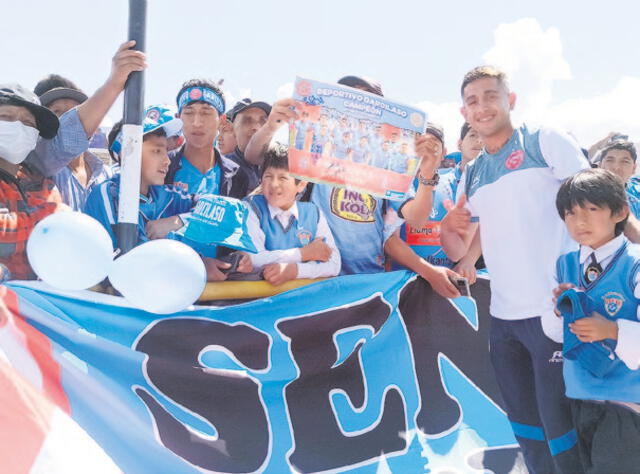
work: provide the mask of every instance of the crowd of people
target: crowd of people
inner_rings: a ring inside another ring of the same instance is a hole
[[[549,128],[514,127],[509,116],[517,101],[503,71],[484,65],[465,74],[460,91],[465,122],[459,133],[458,152],[447,154],[443,128],[431,122],[423,135],[395,137],[406,146],[409,139],[419,163],[409,198],[402,201],[387,200],[353,190],[302,181],[288,173],[287,146],[272,142],[279,128],[297,122],[290,146],[392,169],[395,165],[389,154],[403,152],[393,139],[383,141],[366,122],[350,124],[328,112],[315,128],[299,115],[293,98],[270,103],[245,99],[228,108],[219,82],[190,78],[178,89],[174,105],[152,105],[145,110],[140,181],[138,242],[170,237],[185,228],[199,196],[210,194],[244,200],[248,208],[247,229],[258,253],[234,253],[220,247],[215,255],[202,255],[210,282],[251,274],[277,285],[293,279],[380,272],[406,267],[421,276],[444,298],[461,296],[451,279],[462,276],[474,284],[479,258],[484,260],[491,280],[491,358],[509,418],[530,472],[635,472],[640,461],[636,448],[640,443],[640,324],[637,317],[640,300],[640,250],[632,243],[640,241],[640,179],[635,177],[637,152],[629,137],[614,132],[586,150],[569,134]],[[108,145],[112,164],[88,151],[91,137],[123,89],[129,73],[146,69],[146,56],[127,41],[115,52],[110,77],[89,97],[70,80],[53,74],[40,81],[32,92],[17,84],[0,84],[0,257],[4,279],[35,279],[24,249],[31,229],[47,215],[69,208],[97,218],[112,238],[115,250],[123,134],[121,121],[109,132]],[[346,76],[336,82],[383,97],[382,85],[366,77]],[[573,289],[581,289],[585,311],[558,311],[554,302]],[[608,358],[607,370],[596,373],[599,357]],[[582,356],[595,346],[602,348],[599,355]]]

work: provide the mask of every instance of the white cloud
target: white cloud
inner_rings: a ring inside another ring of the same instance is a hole
[[[539,123],[552,101],[552,85],[554,81],[571,79],[571,70],[563,55],[560,33],[554,26],[544,31],[538,21],[532,18],[524,18],[508,24],[500,24],[494,31],[494,44],[483,56],[483,60],[488,64],[496,65],[505,71],[509,77],[512,90],[525,92],[519,94],[519,102],[514,115],[516,120],[521,113],[526,112],[526,121]]]
[[[638,108],[640,104],[640,77],[622,76],[612,89],[600,95],[577,99],[567,100],[551,106],[546,113],[546,123],[572,132],[583,146],[587,147],[612,131],[616,131],[630,135],[632,139],[637,140],[640,136],[640,122],[637,118]]]
[[[640,122],[636,117],[640,96],[640,77],[622,76],[610,90],[594,96],[563,100],[552,95],[554,81],[565,80],[585,80],[589,78],[573,78],[570,67],[563,54],[561,32],[555,27],[543,29],[536,19],[524,18],[511,23],[498,25],[494,31],[494,43],[482,57],[485,63],[498,66],[509,75],[512,90],[517,93],[518,98],[512,121],[517,124],[524,120],[529,124],[536,125],[543,124],[557,127],[572,132],[585,149],[611,131],[618,131],[628,134],[636,141],[640,136]],[[461,122],[459,112],[460,103],[436,103],[421,101],[417,105],[428,112],[432,120],[439,122],[445,127],[448,148],[453,150]]]

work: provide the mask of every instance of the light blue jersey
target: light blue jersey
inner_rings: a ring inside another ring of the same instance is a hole
[[[187,193],[195,195],[212,194],[219,194],[221,171],[218,163],[204,174],[191,164],[185,156],[180,157],[180,167],[176,172],[173,181],[174,185],[183,188]]]
[[[190,212],[193,206],[193,198],[179,189],[169,185],[149,186],[149,196],[140,195],[138,227],[138,244],[148,241],[145,228],[146,224],[150,221]],[[95,187],[87,199],[84,212],[99,221],[107,231],[112,240],[114,248],[116,248],[115,226],[117,222],[120,176],[117,175]]]
[[[634,296],[635,281],[640,269],[640,246],[631,244],[625,239],[624,243],[613,256],[612,260],[596,280],[589,284],[585,280],[582,267],[579,260],[580,252],[576,251],[561,256],[557,263],[557,282],[570,283],[585,291],[591,307],[586,308],[588,315],[592,311],[596,311],[608,319],[614,321],[620,319],[637,321],[637,312],[640,300]],[[629,369],[615,354],[615,340],[603,341],[612,349],[611,356],[616,358],[611,369],[603,377],[597,377],[578,361],[564,358],[564,374],[567,397],[586,400],[609,400],[639,403],[640,399],[640,371]]]
[[[298,150],[303,150],[306,138],[308,132],[312,127],[311,122],[305,121],[300,121],[295,124],[296,129],[295,142],[295,148]]]
[[[402,221],[398,219],[385,225],[384,215],[391,210],[398,212],[406,202],[388,201],[355,191],[321,184],[314,184],[311,196],[311,202],[315,203],[325,215],[330,229],[342,257],[342,263],[341,274],[375,273],[384,271],[384,243]]]
[[[444,202],[448,200],[454,202],[461,175],[460,167],[456,167],[451,173],[441,176],[440,181],[433,193],[432,206],[432,211],[426,224],[421,227],[416,228],[405,222],[400,229],[401,238],[406,241],[415,253],[434,265],[452,268],[455,263],[446,254],[442,248],[440,237],[440,223],[447,213]],[[414,178],[413,186],[417,189],[418,181]],[[402,267],[394,263],[394,269]]]
[[[357,146],[353,148],[352,157],[352,161],[356,163],[364,163],[368,162],[370,151],[368,146],[365,147]]]
[[[632,190],[631,192],[629,187],[626,188],[629,203],[629,207],[631,212],[636,218],[640,219],[640,199]]]

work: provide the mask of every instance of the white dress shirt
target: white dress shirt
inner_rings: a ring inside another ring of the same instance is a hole
[[[297,264],[298,270],[297,278],[315,278],[335,276],[339,274],[341,266],[340,254],[323,213],[319,209],[319,218],[315,238],[323,238],[325,242],[332,250],[331,256],[327,262],[319,262],[315,261],[301,262],[301,253],[299,248],[294,248],[268,251],[265,247],[265,235],[260,225],[259,218],[250,206],[247,228],[253,242],[259,252],[250,256],[254,269],[260,269],[271,263],[290,263]],[[292,217],[297,220],[299,215],[297,203],[294,203],[289,209],[285,210],[268,205],[270,219],[277,219],[282,225],[286,229]]]

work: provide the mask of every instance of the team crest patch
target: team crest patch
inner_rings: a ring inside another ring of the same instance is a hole
[[[514,170],[520,167],[524,160],[524,154],[523,150],[517,150],[512,153],[509,156],[505,161],[506,168],[510,170]]]
[[[343,219],[355,222],[359,222],[363,223],[375,221],[375,211],[377,206],[377,202],[373,196],[355,191],[342,188],[333,188],[331,195],[331,213]]]
[[[297,237],[300,243],[304,246],[309,244],[312,236],[310,231],[303,229],[302,229],[297,232]]]
[[[622,307],[625,300],[623,296],[616,292],[608,292],[602,297],[604,302],[605,311],[612,317],[616,315]]]
[[[150,119],[150,120],[157,121],[160,117],[160,112],[156,109],[150,109],[147,113],[146,117]]]

